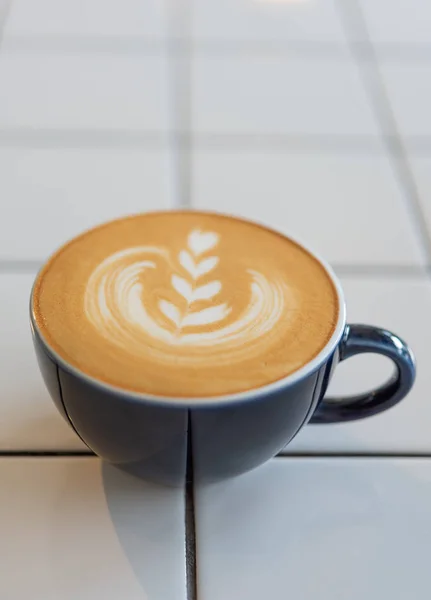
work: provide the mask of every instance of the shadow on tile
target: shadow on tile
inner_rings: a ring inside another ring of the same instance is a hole
[[[119,541],[138,581],[149,598],[167,598],[172,597],[173,590],[180,582],[184,581],[183,595],[177,588],[178,598],[185,596],[185,564],[178,560],[179,556],[184,556],[185,541],[184,522],[184,494],[181,490],[147,482],[118,468],[106,463],[101,463],[103,485],[108,509]]]
[[[25,411],[20,415],[8,415],[9,426],[0,432],[0,452],[56,452],[60,453],[81,452],[87,454],[91,452],[79,438],[70,426],[57,412],[54,408],[44,413],[42,404],[42,411],[38,403],[35,403],[35,411]]]
[[[373,454],[373,447],[367,448],[363,440],[349,430],[349,425],[343,424],[330,425],[318,424],[313,425],[309,424],[300,430],[291,442],[281,450],[278,456],[284,456],[305,455],[311,457],[321,455],[336,455],[341,454],[347,456],[350,448],[361,448],[351,454]],[[336,428],[336,438],[337,444],[328,444],[327,441],[329,431],[329,427],[332,431]]]

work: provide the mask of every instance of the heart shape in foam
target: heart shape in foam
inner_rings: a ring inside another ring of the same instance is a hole
[[[216,246],[220,237],[216,234],[211,232],[204,233],[199,230],[193,230],[189,235],[187,240],[188,246],[196,256],[206,252]]]

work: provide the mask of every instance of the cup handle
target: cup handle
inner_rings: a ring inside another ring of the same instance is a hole
[[[370,392],[344,398],[324,398],[317,407],[309,423],[333,423],[357,420],[377,414],[391,408],[405,397],[413,386],[416,373],[415,359],[412,352],[405,342],[394,334],[386,330],[371,326],[355,324],[347,325],[340,346],[340,361],[362,353],[374,353],[386,356],[395,363],[395,373],[385,384]]]

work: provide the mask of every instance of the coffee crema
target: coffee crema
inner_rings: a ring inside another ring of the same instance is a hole
[[[89,376],[125,390],[167,397],[209,397],[251,390],[284,378],[312,360],[326,345],[335,329],[339,310],[336,290],[329,275],[320,263],[301,246],[280,234],[257,224],[218,214],[185,211],[151,213],[133,216],[111,222],[86,232],[63,246],[45,265],[35,283],[32,308],[35,322],[47,344],[66,361]]]

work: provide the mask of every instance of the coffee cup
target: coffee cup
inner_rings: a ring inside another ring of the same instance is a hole
[[[333,423],[366,418],[393,407],[411,390],[415,377],[415,360],[406,342],[384,328],[346,323],[344,296],[339,281],[328,264],[296,240],[256,223],[217,213],[193,211],[168,211],[129,216],[94,228],[66,243],[44,264],[33,286],[30,307],[31,328],[38,362],[47,387],[59,411],[85,444],[102,458],[144,478],[172,485],[181,485],[185,480],[212,481],[240,474],[265,462],[287,445],[307,423]],[[396,367],[390,380],[371,392],[335,400],[324,396],[336,365],[354,355],[370,352],[384,355],[391,359]]]

